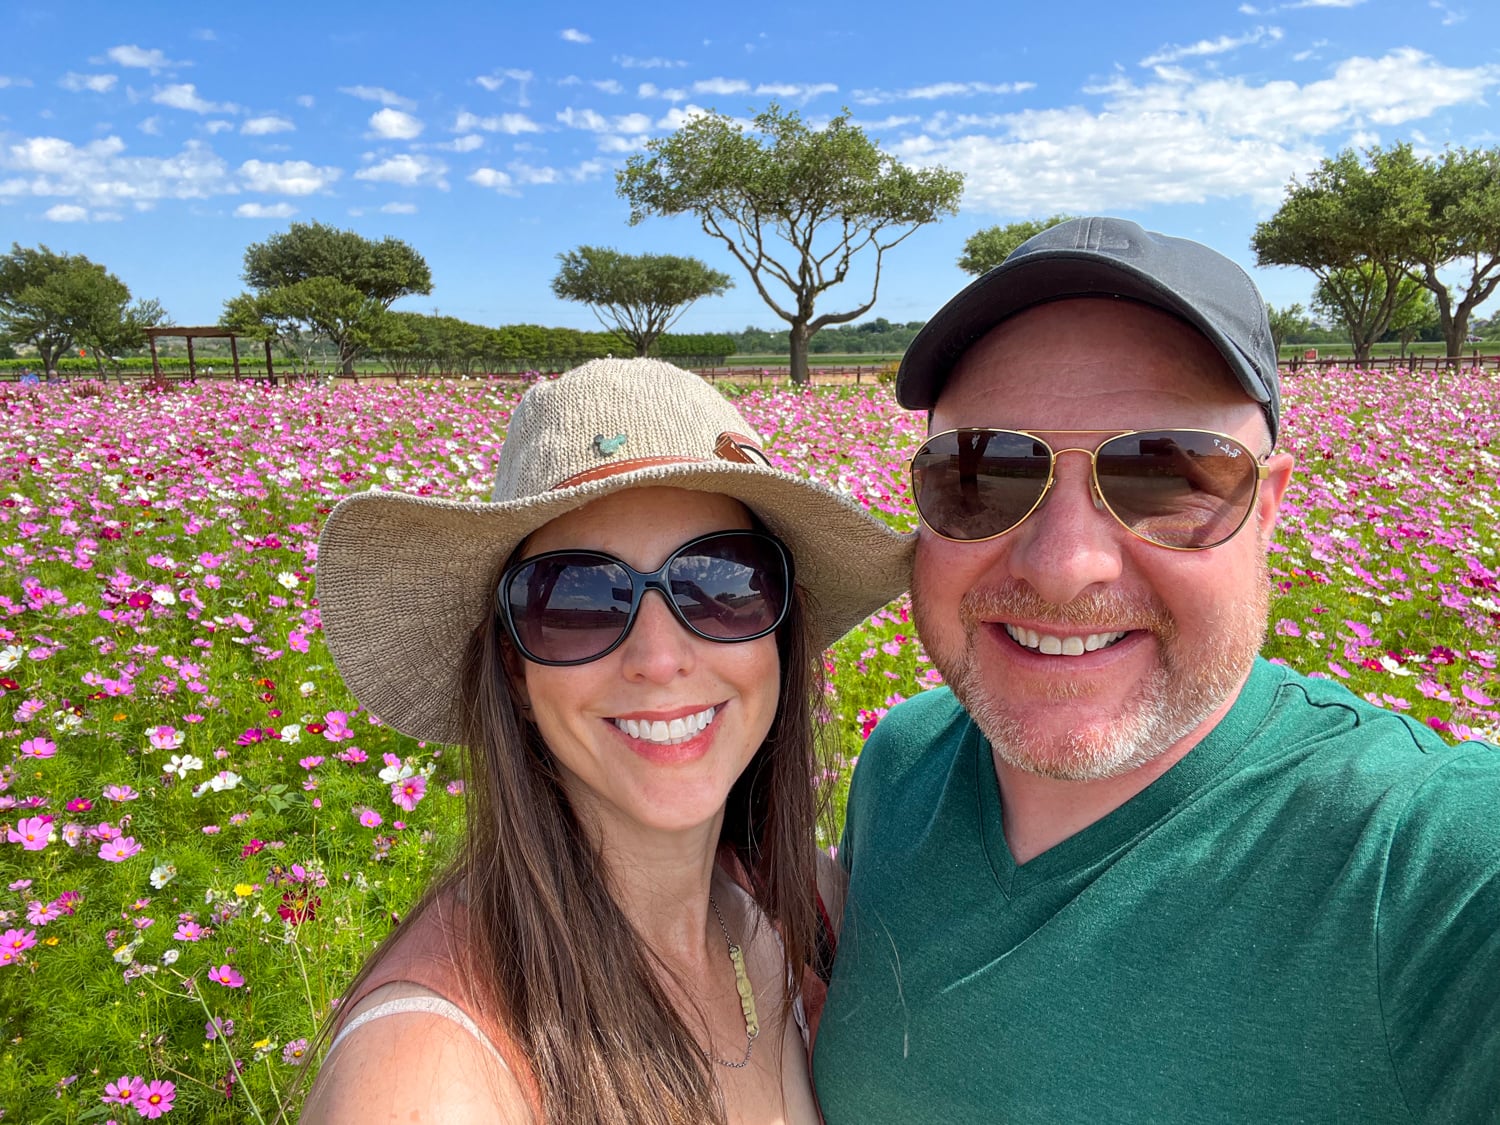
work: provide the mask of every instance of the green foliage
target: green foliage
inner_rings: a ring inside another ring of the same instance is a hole
[[[648,355],[656,341],[699,297],[723,295],[732,285],[732,279],[695,258],[662,254],[625,255],[611,248],[582,246],[557,256],[562,264],[550,287],[558,297],[586,304],[606,329],[628,340],[636,356]]]
[[[811,355],[887,355],[903,353],[923,325],[923,321],[914,321],[903,324],[894,323],[881,316],[858,324],[835,325],[824,329],[808,343]],[[733,342],[732,353],[742,355],[784,355],[788,346],[786,332],[750,326],[729,337]]]
[[[749,131],[729,116],[713,113],[695,117],[673,134],[648,142],[646,154],[633,155],[618,175],[618,193],[630,203],[632,225],[652,216],[694,215],[706,233],[720,240],[748,273],[761,299],[788,325],[792,381],[806,383],[808,340],[825,326],[851,322],[869,311],[877,298],[883,255],[919,228],[956,211],[964,183],[961,174],[938,168],[912,170],[885,153],[843,112],[817,131],[809,128],[797,113],[773,104],[755,118]],[[845,281],[858,253],[872,255],[873,277],[867,298],[847,312],[816,314],[816,304],[827,291]]]
[[[963,253],[957,263],[959,268],[972,275],[979,276],[999,265],[1020,245],[1051,227],[1075,217],[1067,214],[1055,214],[1043,220],[1028,220],[986,228],[976,232],[966,240]]]
[[[0,341],[35,346],[41,371],[56,370],[56,363],[78,346],[94,351],[96,368],[102,373],[105,357],[136,347],[144,340],[144,328],[166,318],[158,301],[148,300],[132,304],[129,289],[117,277],[82,255],[58,255],[44,246],[33,249],[13,244],[11,253],[0,257]]]
[[[1283,342],[1306,331],[1312,323],[1302,305],[1298,303],[1279,309],[1268,303],[1266,307],[1273,345],[1278,352]]]
[[[1366,263],[1349,268],[1329,270],[1314,289],[1313,305],[1318,314],[1345,326],[1358,364],[1368,362],[1373,344],[1392,329],[1400,329],[1409,324],[1419,327],[1430,318],[1431,296],[1422,286],[1404,273],[1397,274],[1392,285],[1387,279],[1387,271]]]
[[[288,231],[246,248],[244,278],[257,293],[242,294],[226,302],[221,324],[254,337],[274,339],[306,364],[311,352],[324,339],[334,344],[344,373],[353,374],[355,359],[365,351],[398,349],[405,344],[401,322],[390,314],[390,304],[402,296],[431,293],[431,273],[423,257],[405,242],[388,237],[378,242],[317,222],[292,225]]]

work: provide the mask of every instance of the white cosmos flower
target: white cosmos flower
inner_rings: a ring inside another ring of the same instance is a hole
[[[396,765],[388,766],[381,770],[378,775],[381,781],[390,784],[414,776],[415,770],[409,765],[401,763]]]
[[[300,724],[293,723],[282,727],[280,730],[281,741],[286,744],[296,744],[300,742],[302,729]]]
[[[177,599],[174,593],[170,590],[163,587],[158,587],[152,591],[151,596],[152,601],[158,605],[167,606],[176,604]]]
[[[203,760],[191,754],[186,755],[173,755],[171,759],[163,768],[166,773],[185,777],[187,773],[203,768]]]
[[[163,888],[176,877],[177,870],[174,864],[160,864],[151,871],[149,878],[151,885],[157,889]]]
[[[296,589],[301,582],[295,573],[287,571],[283,571],[278,573],[276,580],[280,585],[289,590]]]
[[[10,671],[18,665],[24,655],[24,651],[21,647],[14,645],[8,645],[0,649],[0,672]]]

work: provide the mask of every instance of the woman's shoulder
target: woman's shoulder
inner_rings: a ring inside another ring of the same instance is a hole
[[[354,1124],[396,1116],[409,1121],[535,1125],[533,1104],[522,1081],[505,1057],[462,1009],[437,993],[409,982],[391,982],[371,992],[351,1010],[343,1030],[325,1058],[299,1120],[320,1125]]]

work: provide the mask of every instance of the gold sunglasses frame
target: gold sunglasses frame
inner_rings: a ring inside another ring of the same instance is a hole
[[[1070,446],[1058,449],[1037,432],[1001,427],[959,427],[928,435],[912,456],[905,461],[913,504],[923,525],[936,536],[949,542],[960,543],[988,542],[1015,531],[1042,506],[1055,482],[1058,459],[1062,454],[1071,452],[1086,454],[1090,460],[1090,489],[1096,510],[1106,510],[1115,521],[1135,538],[1161,549],[1180,552],[1197,552],[1216,548],[1235,538],[1248,522],[1257,502],[1261,483],[1268,478],[1270,470],[1265,457],[1254,458],[1255,473],[1250,500],[1242,517],[1228,534],[1213,543],[1200,546],[1177,546],[1161,543],[1142,534],[1128,524],[1103,495],[1098,476],[1098,454],[1101,447],[1111,441],[1138,434],[1163,433],[1192,433],[1223,439],[1234,447],[1248,453],[1243,442],[1227,433],[1191,427],[1164,427],[1118,430],[1096,429],[1062,429],[1045,431],[1057,435],[1105,434],[1093,448]],[[958,539],[944,535],[927,521],[917,500],[918,491],[915,476],[915,457],[935,439],[960,433],[1016,434],[1040,442],[1050,453],[1047,478],[1035,502],[1015,523],[995,534],[972,539]]]

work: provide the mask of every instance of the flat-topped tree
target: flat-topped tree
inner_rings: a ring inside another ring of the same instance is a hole
[[[911,169],[884,152],[850,121],[847,109],[820,129],[810,129],[797,113],[772,104],[747,127],[717,112],[695,117],[673,134],[647,142],[647,153],[632,156],[617,177],[617,190],[630,204],[632,225],[654,215],[692,214],[708,234],[720,240],[749,274],[762,300],[789,325],[791,376],[796,384],[808,381],[808,341],[821,327],[856,320],[876,302],[884,253],[924,225],[956,212],[963,185],[963,175],[940,168]],[[867,250],[874,256],[869,298],[848,311],[816,315],[816,303],[825,292],[846,280],[855,256]]]
[[[957,263],[960,269],[974,276],[980,276],[999,265],[1020,245],[1051,227],[1076,217],[1059,213],[1045,219],[1020,221],[1001,226],[994,226],[978,230],[965,241],[963,253]]]
[[[730,277],[695,258],[651,253],[628,255],[607,247],[582,246],[557,256],[562,264],[550,287],[559,298],[586,304],[604,327],[630,342],[636,356],[646,356],[656,341],[700,297],[721,295],[733,285]]]
[[[243,278],[256,292],[227,301],[223,324],[249,334],[256,332],[277,339],[321,334],[337,347],[343,373],[353,374],[355,358],[365,350],[395,346],[402,329],[388,309],[401,296],[430,294],[432,288],[431,273],[423,257],[404,241],[389,237],[376,241],[349,231],[316,222],[291,225],[290,229],[246,248]]]

